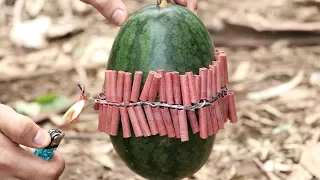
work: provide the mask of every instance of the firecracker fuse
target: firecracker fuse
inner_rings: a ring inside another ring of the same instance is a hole
[[[34,152],[35,155],[41,157],[46,160],[50,160],[58,147],[63,138],[65,134],[63,131],[56,129],[52,129],[47,133],[49,133],[51,138],[51,142],[47,147],[43,148],[36,149]]]

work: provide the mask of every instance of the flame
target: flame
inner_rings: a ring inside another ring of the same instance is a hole
[[[70,123],[75,120],[77,120],[81,112],[85,105],[85,100],[83,99],[79,101],[72,105],[63,116],[63,118],[62,116],[63,122],[67,122]]]

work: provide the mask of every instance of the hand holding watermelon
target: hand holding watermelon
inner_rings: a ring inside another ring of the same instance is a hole
[[[105,17],[113,23],[119,26],[121,26],[126,19],[128,18],[129,14],[127,9],[124,3],[120,0],[80,0],[82,1],[93,6],[96,9]],[[169,3],[175,3],[185,7],[189,9],[194,12],[196,11],[197,7],[197,0],[168,0]]]

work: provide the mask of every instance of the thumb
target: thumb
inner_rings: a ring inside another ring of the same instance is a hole
[[[0,104],[0,133],[2,133],[5,135],[14,142],[20,144],[30,147],[35,148],[42,148],[48,146],[51,140],[50,141],[50,136],[48,132],[47,132],[41,128],[29,118],[18,113],[8,106]]]
[[[126,7],[121,0],[80,0],[83,1],[83,2],[91,5],[96,9],[106,18],[116,25],[121,26],[128,16],[128,12]]]

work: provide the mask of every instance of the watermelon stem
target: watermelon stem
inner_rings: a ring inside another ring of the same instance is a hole
[[[157,0],[157,6],[160,6],[158,7],[163,8],[167,7],[167,0]]]

